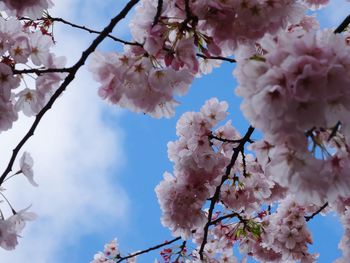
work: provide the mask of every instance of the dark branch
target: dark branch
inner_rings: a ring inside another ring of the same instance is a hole
[[[50,20],[63,23],[75,28],[76,28],[95,34],[100,34],[101,32],[87,27],[75,24],[61,18],[56,18],[49,16],[48,17]],[[209,57],[203,54],[199,53],[195,55],[204,59],[220,60],[232,63],[236,63],[235,59],[228,58],[220,56],[211,56]],[[107,37],[117,42],[127,45],[131,45],[143,47],[144,46],[140,43],[136,42],[131,42],[121,39],[109,34]],[[157,24],[159,20],[161,13],[158,16],[158,11],[161,12],[159,8],[159,4],[158,4],[156,17],[153,23],[153,25]],[[161,6],[162,4],[163,6],[163,0],[159,0],[159,2],[162,2]],[[154,22],[157,21],[156,23]]]
[[[167,241],[158,245],[154,246],[144,250],[134,253],[124,257],[119,257],[117,262],[121,262],[127,259],[144,254],[154,250],[156,250],[162,247],[166,246],[175,242],[182,239],[181,238],[180,236],[169,241]]]
[[[234,59],[229,58],[220,56],[211,56],[209,57],[203,54],[199,53],[195,54],[199,57],[206,59],[210,59],[219,60],[226,61],[231,63],[235,63],[238,62]]]
[[[71,69],[72,68],[51,68],[45,69],[36,68],[32,69],[25,69],[19,70],[13,69],[13,74],[28,74],[33,73],[39,75],[46,73],[69,73]]]
[[[189,0],[185,0],[185,10],[187,19],[191,19],[192,15],[193,17],[190,7]]]
[[[350,15],[348,15],[339,26],[335,29],[334,33],[337,34],[337,33],[341,33],[347,28],[350,23]]]
[[[247,131],[245,135],[242,139],[240,143],[237,147],[235,147],[229,164],[226,168],[225,174],[222,177],[220,185],[217,186],[214,194],[211,200],[208,215],[208,221],[205,226],[204,229],[203,241],[202,241],[199,252],[200,256],[200,259],[203,260],[203,253],[205,246],[207,242],[209,228],[211,224],[213,212],[215,207],[215,204],[219,201],[221,188],[224,183],[228,178],[233,167],[238,157],[239,153],[241,153],[244,148],[245,144],[245,143],[249,141],[251,136],[254,131],[254,127],[250,126]]]
[[[158,0],[157,11],[156,15],[155,15],[153,23],[152,22],[152,27],[156,25],[158,23],[162,13],[163,4],[163,0]]]
[[[162,243],[141,251],[133,253],[127,256],[123,257],[119,256],[117,259],[118,261],[116,262],[121,262],[127,259],[147,253],[158,249],[171,244],[179,240],[181,240],[181,237],[177,237],[169,241],[166,241]],[[239,213],[233,212],[235,213],[228,214],[224,216],[222,216],[210,222],[210,225],[214,225],[224,220],[225,219],[236,217],[241,221],[239,222],[245,222],[246,220]],[[182,245],[180,246],[180,250],[180,254],[184,249],[186,247],[187,241],[183,241]],[[195,230],[193,230],[192,233],[195,233]]]
[[[243,140],[242,139],[234,140],[232,140],[224,138],[219,137],[213,134],[211,134],[210,136],[209,134],[209,139],[215,139],[222,142],[233,143],[239,143]]]
[[[60,22],[67,25],[71,26],[71,27],[80,29],[88,32],[92,34],[101,34],[101,31],[99,31],[85,27],[85,26],[78,25],[70,22],[61,18],[58,18],[52,17],[48,15],[48,19],[49,19],[54,22]],[[142,46],[140,43],[134,42],[125,41],[125,40],[118,38],[112,35],[108,34],[109,35],[105,36],[117,42],[119,42],[123,44],[128,45]]]
[[[185,240],[180,247],[180,251],[178,252],[178,256],[176,258],[174,262],[181,262],[178,260],[182,257],[180,256],[183,256],[183,252],[186,252],[185,248],[186,250],[187,241]]]
[[[230,219],[236,217],[238,218],[240,222],[244,222],[247,220],[243,218],[239,213],[234,212],[220,217],[219,217],[216,219],[210,222],[210,225],[214,225],[220,222],[221,222],[226,219]]]
[[[17,156],[20,150],[23,146],[33,134],[45,113],[52,107],[54,103],[57,99],[65,90],[70,83],[74,80],[75,76],[78,71],[85,63],[90,54],[94,52],[98,45],[110,34],[117,23],[125,17],[135,4],[136,5],[140,0],[132,0],[128,2],[128,3],[118,15],[111,20],[109,24],[96,38],[91,44],[82,54],[80,58],[73,67],[71,67],[67,76],[48,102],[44,107],[37,115],[32,125],[29,130],[22,139],[19,143],[14,149],[12,155],[6,168],[0,178],[0,186],[2,184],[8,174],[12,171],[12,167]]]
[[[121,262],[127,259],[147,253],[158,249],[171,244],[179,240],[181,240],[181,237],[180,236],[168,241],[166,241],[162,243],[146,249],[136,252],[124,257],[119,256],[116,262]],[[218,218],[215,220],[211,221],[210,225],[214,225],[220,222],[225,219],[236,217],[241,221],[239,222],[245,222],[246,220],[240,214],[236,213],[232,213]],[[184,249],[186,247],[187,241],[183,241],[182,245],[180,247],[180,254]],[[195,233],[195,230],[193,230],[192,233]]]
[[[244,150],[244,148],[242,148],[241,153],[242,157],[243,171],[243,175],[244,177],[248,177],[247,171],[246,168],[247,168],[245,155]]]
[[[306,216],[304,217],[306,221],[307,222],[314,218],[314,217],[320,213],[328,206],[328,202],[327,202],[322,206],[315,212],[309,216]]]
[[[341,124],[342,123],[338,121],[336,125],[333,127],[331,132],[327,140],[328,143],[334,136],[336,136]]]

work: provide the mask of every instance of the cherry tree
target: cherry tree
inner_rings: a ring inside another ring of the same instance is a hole
[[[102,31],[73,23],[62,18],[51,16],[49,10],[54,4],[51,0],[13,1],[5,0],[0,2],[2,14],[0,21],[0,84],[0,128],[2,132],[11,129],[20,112],[34,119],[32,125],[15,147],[0,178],[0,185],[15,176],[24,175],[30,184],[37,187],[33,171],[33,157],[26,151],[19,157],[21,150],[34,133],[41,120],[71,83],[80,69],[86,64],[99,86],[98,95],[111,104],[157,118],[171,118],[178,104],[177,97],[186,95],[194,78],[209,74],[222,63],[236,63],[233,75],[237,81],[236,95],[243,99],[241,110],[251,125],[242,136],[228,118],[228,103],[214,98],[207,100],[200,110],[183,114],[176,124],[177,140],[168,143],[168,156],[173,165],[173,171],[164,173],[164,178],[155,188],[162,214],[161,223],[170,230],[174,238],[138,252],[127,254],[121,252],[117,241],[113,240],[94,256],[91,262],[135,262],[137,256],[159,249],[161,262],[245,262],[250,257],[260,262],[316,262],[319,254],[312,254],[307,250],[313,239],[306,223],[321,213],[337,212],[345,231],[339,245],[344,255],[335,262],[350,262],[350,125],[349,121],[350,105],[350,54],[349,15],[336,29],[321,29],[315,16],[307,15],[309,11],[321,8],[328,4],[328,0],[229,0],[225,1],[165,0],[130,0]],[[73,66],[66,66],[65,58],[56,56],[51,49],[56,42],[53,26],[57,22],[97,35]],[[20,210],[14,209],[1,188],[0,193],[13,214],[0,214],[0,247],[12,251],[18,244],[18,238],[27,221],[34,220],[36,215],[27,208]],[[130,23],[132,40],[119,39],[111,34],[112,30],[134,7],[136,12]],[[107,37],[124,45],[123,53],[95,50]],[[261,140],[254,140],[255,128],[263,133]],[[232,252],[235,244],[239,247],[240,257]],[[14,162],[19,162],[20,171],[13,171]],[[176,250],[168,246],[176,242],[181,242]],[[34,88],[29,88],[27,80],[34,81]]]

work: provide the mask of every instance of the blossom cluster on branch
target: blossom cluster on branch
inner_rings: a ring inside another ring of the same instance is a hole
[[[0,17],[0,33],[1,37],[0,46],[0,81],[1,85],[0,104],[1,113],[0,120],[0,131],[9,130],[12,126],[13,122],[18,119],[18,112],[22,111],[26,116],[34,116],[42,109],[58,86],[64,75],[60,73],[53,73],[42,75],[31,76],[34,78],[34,84],[32,79],[26,82],[26,77],[19,69],[26,69],[30,65],[37,67],[51,68],[62,67],[65,65],[65,58],[61,57],[56,57],[50,50],[54,43],[52,38],[47,32],[48,23],[39,25],[31,22],[20,21],[11,17],[6,19]]]
[[[346,232],[339,246],[344,251],[344,258],[338,261],[349,261],[348,252],[347,214],[349,210],[350,191],[349,160],[349,124],[347,116],[349,112],[348,88],[349,84],[349,34],[340,30],[320,30],[316,17],[304,15],[307,9],[319,9],[329,1],[160,1],[143,0],[130,25],[134,42],[125,48],[125,54],[96,54],[104,59],[95,60],[91,67],[96,80],[102,83],[99,94],[113,103],[137,112],[141,111],[156,117],[171,117],[175,104],[174,95],[183,95],[193,78],[207,72],[201,64],[211,65],[211,60],[234,55],[237,63],[234,74],[238,81],[237,95],[243,97],[242,112],[252,125],[263,132],[263,139],[255,142],[243,139],[229,121],[217,128],[218,123],[226,118],[228,105],[214,98],[206,102],[200,112],[189,112],[184,114],[177,123],[176,130],[179,140],[168,144],[169,159],[175,164],[173,175],[166,172],[163,180],[155,189],[163,213],[162,224],[170,229],[174,235],[187,239],[191,238],[197,248],[186,253],[163,250],[162,255],[164,262],[239,262],[232,252],[233,245],[239,244],[240,252],[262,262],[316,262],[318,255],[308,253],[308,245],[313,242],[306,223],[322,211],[326,212],[335,211],[341,216]],[[181,74],[187,72],[186,85],[174,85],[172,79],[173,74]],[[131,95],[134,90],[144,90],[142,104],[136,102],[141,98]],[[150,96],[153,90],[164,92],[167,96]],[[244,152],[244,143],[251,143],[248,154]],[[142,79],[143,88],[135,87],[141,83],[138,79]],[[115,62],[108,59],[114,56]],[[129,76],[138,76],[136,80]]]
[[[33,186],[38,186],[33,175],[33,160],[28,152],[23,153],[18,172],[9,175],[20,150],[34,132],[41,119],[74,78],[91,54],[89,69],[99,85],[99,96],[113,104],[158,118],[173,116],[178,102],[175,97],[185,95],[194,79],[210,72],[224,61],[237,62],[233,74],[239,83],[235,93],[244,99],[240,108],[251,125],[242,137],[229,120],[222,123],[228,116],[228,103],[214,98],[209,99],[198,112],[188,112],[182,115],[175,128],[178,140],[168,143],[168,157],[174,164],[173,174],[167,172],[155,190],[163,214],[160,222],[177,238],[122,257],[116,239],[107,244],[103,252],[96,254],[92,262],[135,262],[137,256],[169,245],[181,239],[186,240],[175,249],[165,248],[160,254],[165,263],[238,262],[238,257],[233,252],[233,246],[237,244],[244,260],[251,257],[261,262],[316,262],[318,255],[309,253],[308,246],[313,240],[306,223],[319,213],[337,212],[345,231],[339,246],[344,256],[335,262],[350,262],[350,125],[348,116],[350,112],[350,36],[347,27],[350,22],[350,15],[336,30],[320,29],[316,16],[306,16],[307,12],[325,6],[329,0],[141,0],[130,23],[132,41],[124,41],[110,35],[114,27],[140,1],[131,0],[117,16],[101,32],[57,18],[52,18],[45,10],[53,6],[52,0],[7,1],[1,0],[0,6],[2,13],[0,24],[0,132],[10,129],[21,111],[28,116],[36,116],[33,125],[14,150],[7,167],[0,178],[0,186],[11,177],[23,174]],[[57,56],[50,51],[55,42],[50,27],[57,21],[98,35],[73,67],[65,68],[65,58]],[[11,217],[0,213],[0,247],[8,250],[16,248],[19,235],[27,221],[35,219],[35,215],[25,209],[16,212],[0,187],[0,193],[12,211]],[[94,51],[107,36],[124,44],[124,53]],[[252,137],[255,128],[263,132],[263,138],[257,142]],[[194,246],[192,250],[187,244],[189,238]]]

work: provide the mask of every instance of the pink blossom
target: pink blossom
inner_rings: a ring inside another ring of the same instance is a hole
[[[34,162],[31,156],[28,152],[24,152],[20,160],[20,167],[21,171],[23,174],[33,186],[37,186],[39,185],[35,182],[33,176],[34,178],[32,167]]]
[[[16,95],[19,97],[15,105],[15,109],[18,111],[22,110],[24,114],[29,117],[37,114],[41,110],[43,106],[43,102],[39,96],[37,90],[31,90],[27,88]]]
[[[5,6],[5,10],[11,15],[13,15],[19,17],[27,16],[33,19],[36,19],[41,17],[44,10],[50,8],[54,5],[53,4],[51,0],[18,0],[14,1],[10,0],[2,0],[0,4],[3,5],[2,9],[2,11]]]

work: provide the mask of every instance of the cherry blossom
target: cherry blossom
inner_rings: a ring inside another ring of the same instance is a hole
[[[168,156],[173,165],[172,173],[166,172],[155,190],[162,212],[161,223],[170,230],[175,237],[179,236],[186,241],[175,249],[165,248],[160,254],[166,263],[176,254],[176,262],[239,262],[231,247],[238,246],[245,262],[249,256],[262,262],[316,262],[318,255],[308,253],[308,245],[312,244],[312,238],[306,223],[319,213],[338,212],[344,227],[344,235],[339,244],[344,256],[335,262],[349,262],[350,153],[349,92],[350,47],[349,34],[342,25],[339,30],[320,29],[316,16],[306,16],[308,9],[315,10],[327,5],[330,0],[284,0],[278,1],[242,0],[213,1],[163,0],[141,0],[130,23],[131,41],[116,40],[125,44],[122,52],[109,52],[95,51],[98,40],[108,36],[108,30],[103,31],[73,67],[65,68],[66,59],[53,54],[54,38],[49,29],[54,20],[45,11],[54,5],[51,0],[12,1],[1,0],[0,7],[4,15],[0,20],[0,132],[11,128],[21,112],[28,117],[35,116],[34,130],[47,110],[85,62],[87,57],[94,51],[88,67],[98,84],[98,95],[109,103],[157,118],[173,116],[180,97],[185,95],[194,79],[210,72],[224,61],[238,62],[233,73],[239,83],[235,93],[243,98],[241,109],[250,124],[263,133],[261,140],[250,139],[251,132],[241,136],[234,126],[235,119],[229,121],[228,103],[214,98],[207,100],[199,111],[183,113],[176,125],[177,140],[168,143]],[[37,217],[26,209],[16,212],[2,192],[1,194],[14,215],[6,218],[0,210],[0,246],[8,251],[17,247],[19,235],[27,222]],[[125,261],[136,262],[134,254],[122,257],[117,240],[112,240],[93,257],[92,263]],[[37,186],[33,173],[33,158],[25,151],[20,159],[20,171],[32,185]],[[16,148],[1,180],[4,182],[21,147],[34,132],[32,128]],[[96,32],[85,27],[64,22],[68,25],[90,32]],[[187,250],[186,243],[191,237],[195,248]],[[27,77],[34,80],[27,83]]]
[[[32,157],[31,156],[28,152],[24,152],[20,160],[20,170],[23,174],[33,186],[37,186],[39,185],[35,182],[33,176],[34,178],[32,167],[34,162]]]
[[[30,221],[36,219],[36,215],[35,214],[31,212],[27,212],[28,208],[24,209],[17,212],[6,220],[2,219],[0,219],[0,230],[1,234],[0,239],[0,246],[5,249],[8,250],[14,250],[18,243],[18,239],[19,235],[24,228],[26,223],[26,221]]]
[[[19,0],[14,1],[10,0],[3,0],[0,2],[0,6],[1,10],[5,10],[7,11],[9,15],[13,15],[19,17],[27,16],[33,19],[40,18],[42,15],[43,11],[53,6],[53,4],[51,0]]]

